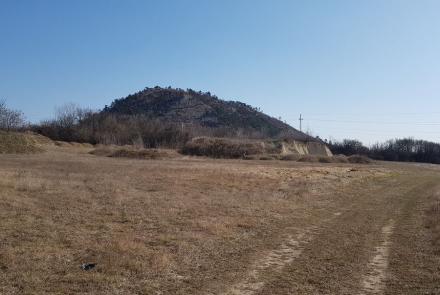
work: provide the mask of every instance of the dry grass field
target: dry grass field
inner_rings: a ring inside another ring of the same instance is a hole
[[[86,146],[59,145],[39,154],[19,155],[0,155],[0,294],[234,294],[238,295],[269,294],[440,294],[440,223],[439,218],[440,170],[430,167],[410,165],[370,164],[302,163],[283,161],[221,160],[186,157],[144,160],[92,155]],[[93,263],[97,266],[88,271],[81,268],[83,263]]]

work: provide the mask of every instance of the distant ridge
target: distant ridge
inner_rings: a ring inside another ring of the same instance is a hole
[[[141,115],[153,119],[157,119],[167,123],[180,124],[183,126],[199,127],[205,130],[210,130],[215,133],[224,133],[229,136],[240,136],[254,138],[288,138],[303,141],[315,141],[317,140],[279,120],[265,114],[258,109],[238,101],[225,101],[208,92],[198,92],[191,89],[184,90],[182,89],[154,87],[155,88],[146,88],[142,91],[130,95],[124,98],[116,99],[111,105],[104,108],[103,113],[109,113],[123,115]]]

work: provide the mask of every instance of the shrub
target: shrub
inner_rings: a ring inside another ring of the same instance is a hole
[[[346,156],[342,155],[335,155],[334,157],[333,155],[333,159],[332,157],[334,163],[349,163],[349,162]]]
[[[286,155],[282,155],[280,158],[280,160],[285,161],[298,161],[301,157],[300,155],[296,154],[288,154]]]
[[[90,152],[90,154],[98,156],[113,157],[117,158],[121,157],[121,158],[144,159],[155,159],[170,158],[176,156],[175,154],[168,150],[152,149],[138,149],[131,147],[102,146],[97,148]]]
[[[302,156],[302,157],[298,159],[298,162],[309,162],[314,163],[318,162],[318,157],[310,155],[306,155]]]
[[[329,157],[323,156],[318,158],[318,162],[323,163],[332,163],[334,162],[332,157]]]
[[[264,150],[263,146],[257,142],[246,141],[242,141],[220,138],[216,138],[198,137],[188,142],[184,146],[180,151],[182,154],[200,156],[204,156],[216,158],[244,158],[250,155],[262,154]]]
[[[260,156],[259,159],[260,160],[273,160],[277,159],[273,156],[263,155],[264,156]]]
[[[372,160],[369,158],[365,156],[359,155],[353,155],[347,158],[349,163],[362,164],[368,164],[372,163]]]
[[[157,159],[164,158],[168,157],[168,154],[159,150],[153,149],[132,150],[126,149],[118,149],[111,154],[110,157],[121,157],[139,159]]]

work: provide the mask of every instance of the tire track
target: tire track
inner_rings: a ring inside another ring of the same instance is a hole
[[[284,267],[292,263],[296,258],[300,256],[306,246],[313,238],[314,233],[319,229],[315,226],[312,226],[299,232],[295,235],[291,234],[287,234],[279,248],[270,251],[263,257],[255,262],[251,269],[244,280],[234,285],[222,295],[251,295],[255,294],[263,288],[265,284],[263,277],[264,272],[281,272]]]
[[[367,272],[364,276],[362,282],[362,289],[360,294],[364,295],[371,294],[383,294],[385,287],[385,283],[387,276],[387,271],[389,263],[389,255],[391,242],[390,239],[394,229],[394,220],[390,220],[388,224],[382,228],[382,242],[380,246],[376,247],[376,251],[374,256],[368,264],[367,268]]]

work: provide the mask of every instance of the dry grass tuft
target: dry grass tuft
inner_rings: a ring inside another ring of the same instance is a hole
[[[0,154],[24,154],[39,153],[44,150],[40,147],[40,142],[41,138],[35,135],[27,133],[10,132],[0,131]]]
[[[59,147],[68,148],[90,148],[88,149],[93,148],[93,145],[89,143],[85,143],[69,142],[59,141],[55,141],[54,144]]]
[[[349,162],[346,156],[344,155],[336,155],[332,157],[333,159],[333,163],[349,163]]]
[[[248,160],[275,160],[288,161],[308,163],[323,163],[327,164],[336,163],[345,164],[343,163],[362,164],[369,164],[373,162],[370,159],[363,156],[357,156],[347,157],[343,155],[338,155],[330,157],[326,156],[308,155],[291,154],[283,155],[273,155],[267,154],[269,155],[247,155],[242,158]]]
[[[348,157],[341,155],[334,156],[330,157],[325,156],[305,155],[300,157],[297,161],[299,162],[318,163],[341,163],[362,164],[371,164],[372,160],[367,157],[359,155],[356,155]]]
[[[280,160],[285,161],[298,161],[301,157],[301,155],[297,154],[288,154],[286,155],[282,155],[280,158]]]
[[[122,149],[118,149],[109,156],[112,157],[123,157],[127,158],[146,159],[159,159],[170,158],[170,153],[162,150],[156,149],[146,149],[136,150]]]
[[[305,156],[301,156],[298,160],[298,162],[302,162],[315,163],[319,162],[319,158],[317,156],[309,155],[303,155]]]
[[[352,155],[347,158],[349,163],[360,164],[371,164],[372,162],[373,161],[369,158],[365,156],[361,155]]]
[[[101,156],[119,158],[145,159],[160,159],[173,158],[178,156],[177,152],[172,150],[158,149],[137,149],[134,147],[124,146],[126,147],[108,146],[100,146],[89,153],[97,156]]]

